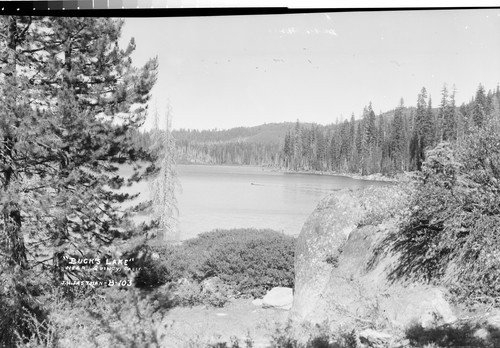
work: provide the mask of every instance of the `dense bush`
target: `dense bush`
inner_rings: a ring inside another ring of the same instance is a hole
[[[216,276],[239,292],[243,295],[260,296],[273,287],[280,286],[293,287],[294,281],[294,260],[295,238],[270,230],[263,230],[243,229],[239,230],[215,231],[210,233],[206,233],[187,243],[187,248],[201,248],[208,251],[205,255],[200,266],[201,273],[206,277]]]
[[[415,323],[408,327],[405,331],[405,335],[412,347],[461,347],[490,348],[499,347],[500,342],[500,338],[497,331],[493,328],[489,327],[483,329],[487,334],[482,338],[475,334],[481,328],[477,323],[475,324],[468,322],[459,322],[452,325],[448,324],[423,328],[421,324]]]
[[[184,277],[188,277],[190,273],[189,269],[192,267],[190,260],[179,246],[170,245],[154,246],[142,245],[126,257],[135,259],[133,267],[140,268],[135,278],[135,285],[140,288],[147,289],[155,288],[168,283],[176,281]]]
[[[400,262],[392,276],[399,277],[410,277],[447,284],[458,298],[471,304],[477,302],[491,302],[498,305],[500,298],[500,280],[498,276],[500,268],[500,128],[497,122],[491,122],[487,127],[474,130],[461,145],[442,143],[428,153],[419,178],[417,188],[411,199],[409,213],[402,223],[400,232],[393,241],[393,249],[400,252]]]
[[[156,247],[142,247],[134,253],[138,260],[137,264],[141,269],[136,278],[136,286],[143,288],[152,288],[168,283],[175,283],[186,279],[190,282],[178,285],[177,289],[183,293],[181,302],[190,305],[211,302],[218,302],[214,294],[201,293],[201,283],[210,278],[217,277],[224,284],[240,295],[260,296],[273,287],[278,286],[293,287],[294,277],[294,260],[295,238],[270,230],[240,229],[232,230],[218,230],[201,234],[197,237],[186,241],[180,245]]]

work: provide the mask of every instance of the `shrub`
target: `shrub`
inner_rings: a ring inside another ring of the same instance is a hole
[[[126,257],[129,258],[133,257],[137,260],[133,266],[140,268],[135,278],[135,285],[140,288],[147,289],[155,288],[170,282],[174,282],[181,278],[189,276],[191,267],[189,259],[178,246],[168,245],[155,247],[143,245]]]
[[[98,321],[100,327],[102,328],[110,346],[117,347],[160,347],[160,342],[162,338],[159,334],[158,329],[165,313],[173,305],[167,293],[154,298],[149,295],[143,294],[138,289],[130,288],[127,290],[107,289],[106,294],[106,301],[100,309],[90,311],[91,316]]]
[[[477,337],[475,333],[480,329],[479,325],[466,322],[453,325],[448,324],[429,328],[425,328],[418,324],[410,325],[405,331],[405,336],[409,341],[411,346],[416,347],[463,347],[488,348],[497,347],[500,342],[494,334],[495,330],[492,328],[486,328],[489,338],[484,338]]]
[[[40,323],[40,318],[38,318],[32,313],[25,309],[25,312],[23,320],[27,329],[22,332],[16,332],[17,340],[17,347],[40,347],[38,348],[58,347],[59,337],[60,333],[57,326],[53,322],[48,319],[42,320]]]
[[[41,319],[28,312],[23,319],[30,331],[18,332],[18,347],[69,347],[78,342],[78,347],[159,347],[162,338],[158,331],[161,322],[165,314],[173,305],[169,291],[158,291],[153,294],[134,288],[123,290],[116,288],[98,288],[95,293],[94,298],[76,299],[65,296],[62,291],[56,288],[46,296],[47,309],[49,313],[47,318]],[[5,345],[9,348],[13,345]]]
[[[375,226],[385,221],[385,220],[400,216],[407,204],[408,196],[411,191],[409,186],[405,183],[397,184],[390,184],[385,187],[371,187],[363,191],[363,199],[361,203],[366,210],[366,212],[358,224],[358,227],[369,225]]]
[[[202,282],[201,299],[203,304],[215,307],[223,307],[230,299],[234,294],[230,287],[223,282],[217,277],[213,277]]]
[[[209,344],[205,347],[210,348],[252,348],[253,346],[253,340],[248,336],[241,344],[240,340],[236,337],[231,337],[230,339],[231,343],[224,342],[220,342],[212,344]]]
[[[136,258],[135,267],[141,267],[135,279],[135,285],[140,288],[151,289],[169,283],[176,283],[184,279],[189,281],[175,287],[179,303],[184,305],[207,304],[220,306],[227,302],[234,293],[245,296],[260,296],[273,287],[278,286],[293,287],[294,277],[294,260],[295,238],[270,230],[240,229],[218,230],[201,234],[197,237],[186,241],[179,245],[171,245],[158,247],[146,246],[141,246],[127,256],[127,258]],[[202,292],[199,284],[213,277],[217,277],[221,281],[216,290]]]
[[[222,307],[227,303],[228,303],[231,297],[231,292],[227,285],[221,283],[212,288],[206,288],[201,284],[194,280],[185,280],[175,287],[175,303],[181,305],[186,306],[205,305],[213,307]]]
[[[400,231],[391,242],[393,250],[400,252],[399,263],[393,274],[394,277],[408,277],[447,284],[458,299],[467,303],[488,302],[498,305],[500,290],[500,279],[496,276],[500,267],[500,133],[498,127],[492,125],[483,129],[476,129],[460,146],[443,143],[428,152],[426,161],[418,178],[417,189],[411,198],[409,214],[401,225]]]
[[[41,291],[42,287],[37,282],[34,276],[22,270],[18,267],[4,267],[0,264],[0,347],[11,347],[29,340],[34,336],[41,341],[46,337],[52,337],[52,333],[46,332],[50,327],[46,325],[34,326],[32,321],[43,323],[47,321],[47,310],[41,306],[37,298]]]
[[[198,282],[194,281],[187,281],[182,283],[175,289],[175,295],[176,303],[181,305],[188,306],[194,306],[202,303],[201,296],[201,286]]]
[[[204,259],[200,262],[200,273],[207,277],[217,276],[226,284],[230,286],[243,295],[260,296],[273,287],[278,286],[293,287],[294,281],[294,259],[295,239],[274,231],[266,230],[241,229],[237,230],[216,231],[200,235],[197,239],[188,242],[187,248],[201,248],[207,251],[204,255]]]
[[[298,330],[302,336],[307,332],[306,336],[299,340],[295,337],[297,333],[291,321],[289,321],[283,326],[276,326],[275,330],[271,337],[271,347],[276,348],[357,348],[361,347],[358,335],[355,329],[350,330],[342,329],[337,332],[332,332],[327,323],[317,324],[313,326],[304,326]],[[299,342],[304,340],[304,343]]]

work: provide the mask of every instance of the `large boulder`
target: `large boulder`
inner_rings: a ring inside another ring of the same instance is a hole
[[[352,192],[344,191],[328,196],[322,200],[312,214],[306,221],[297,240],[295,258],[295,295],[292,314],[306,319],[317,310],[315,304],[319,301],[328,282],[332,267],[327,261],[328,258],[335,258],[338,251],[349,235],[356,228],[360,216],[364,211],[359,201],[352,198]]]
[[[295,259],[295,269],[296,273],[294,299],[291,315],[296,321],[317,324],[327,322],[337,327],[356,326],[361,327],[372,326],[390,328],[402,328],[416,322],[424,326],[432,325],[437,320],[446,323],[452,322],[456,319],[450,305],[446,300],[446,289],[420,284],[409,284],[399,280],[391,279],[389,275],[397,257],[381,247],[381,242],[390,233],[395,231],[396,225],[391,215],[398,206],[398,202],[405,199],[404,193],[395,186],[380,187],[354,191],[340,191],[323,199],[304,225],[298,238]]]

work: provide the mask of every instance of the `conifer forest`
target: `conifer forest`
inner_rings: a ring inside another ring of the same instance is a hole
[[[172,132],[175,138],[178,155],[181,160],[202,163],[225,164],[262,165],[293,171],[325,171],[339,173],[352,173],[364,175],[379,173],[386,175],[419,170],[425,158],[425,151],[444,141],[451,142],[460,142],[472,129],[483,126],[488,118],[498,117],[500,110],[500,92],[499,87],[486,91],[484,86],[479,85],[475,95],[471,97],[470,102],[456,105],[455,98],[455,88],[443,85],[439,100],[433,100],[424,86],[415,98],[415,104],[406,107],[402,99],[395,109],[376,114],[371,101],[362,111],[360,116],[327,125],[303,123],[298,120],[294,123],[270,124],[249,128],[235,128],[228,130],[179,130]]]

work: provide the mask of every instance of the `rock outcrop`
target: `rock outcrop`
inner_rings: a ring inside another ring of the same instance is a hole
[[[452,308],[446,299],[446,289],[419,284],[407,284],[400,281],[389,281],[389,274],[397,256],[387,252],[375,253],[376,249],[384,238],[396,229],[395,222],[391,217],[391,212],[398,208],[398,202],[405,199],[404,194],[395,186],[386,186],[381,188],[372,188],[355,191],[340,191],[323,199],[304,225],[297,242],[295,261],[295,269],[296,273],[294,299],[291,315],[296,321],[317,324],[326,322],[338,327],[356,327],[404,328],[413,323],[419,323],[424,327],[438,321],[442,323],[450,323],[456,320]]]

